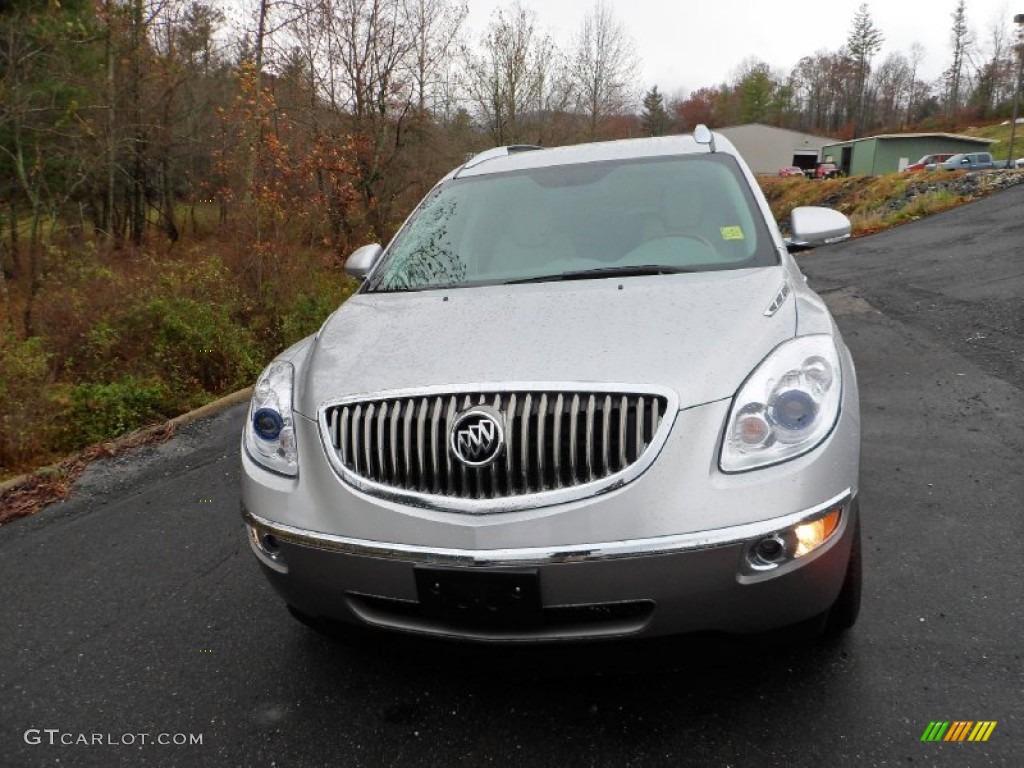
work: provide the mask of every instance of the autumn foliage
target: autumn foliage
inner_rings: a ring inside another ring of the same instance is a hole
[[[72,195],[58,189],[52,174],[38,163],[25,168],[23,193],[3,202],[8,217],[2,239],[3,289],[0,304],[0,476],[174,415],[249,383],[280,348],[310,332],[354,289],[339,268],[344,254],[369,235],[352,186],[354,143],[350,137],[312,136],[278,106],[273,82],[262,82],[250,61],[221,73],[231,95],[209,123],[208,174],[178,182],[168,208],[160,198],[163,183],[157,149],[147,155],[149,209],[144,237],[135,245],[127,227],[119,232],[73,215],[103,204],[105,178],[97,177],[93,201],[85,188]],[[116,179],[115,219],[129,218],[134,179]],[[38,138],[49,141],[52,125],[39,125]]]

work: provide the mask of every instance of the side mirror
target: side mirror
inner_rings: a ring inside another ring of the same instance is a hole
[[[347,259],[345,265],[345,270],[348,275],[360,280],[364,280],[383,252],[381,244],[373,243],[361,247],[355,250]]]
[[[959,162],[963,165],[966,165],[970,163],[970,161],[968,158],[964,158]]]
[[[799,250],[840,241],[849,238],[851,231],[851,221],[844,215],[830,208],[803,206],[792,209],[790,228],[793,240],[789,244],[792,249]]]

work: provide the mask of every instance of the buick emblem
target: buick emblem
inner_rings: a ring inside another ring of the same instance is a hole
[[[489,465],[499,456],[504,445],[504,435],[500,421],[496,416],[485,410],[473,409],[458,416],[453,425],[450,435],[450,447],[455,456],[464,464],[471,467],[484,467]]]

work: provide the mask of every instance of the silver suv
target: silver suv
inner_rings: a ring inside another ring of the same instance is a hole
[[[694,134],[545,149],[514,147],[487,151],[445,176],[418,206],[386,249],[369,245],[351,255],[346,269],[365,282],[319,331],[281,354],[257,381],[242,441],[243,513],[254,555],[295,616],[315,626],[334,620],[423,634],[481,640],[524,641],[642,636],[710,630],[745,634],[802,622],[841,631],[857,619],[861,580],[858,519],[859,413],[853,362],[825,305],[806,285],[788,250],[848,237],[849,221],[832,210],[798,207],[791,216],[792,243],[784,241],[749,169],[729,141],[701,127]]]
[[[953,155],[945,161],[938,164],[938,167],[947,170],[984,170],[997,168],[997,166],[990,153],[984,152],[977,152],[973,153],[966,153]],[[931,169],[927,165],[925,169]]]

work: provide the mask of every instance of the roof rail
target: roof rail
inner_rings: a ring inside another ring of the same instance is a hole
[[[524,144],[518,144],[492,148],[471,157],[462,167],[466,169],[474,167],[482,163],[492,159],[522,152],[543,149],[539,146]]]

